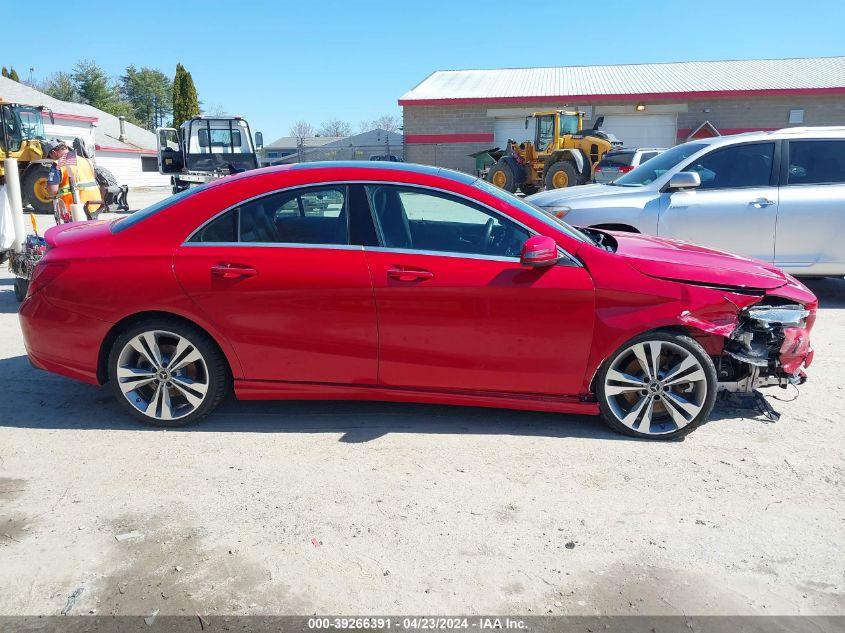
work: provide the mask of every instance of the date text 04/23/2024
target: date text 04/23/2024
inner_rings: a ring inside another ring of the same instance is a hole
[[[387,617],[314,617],[308,619],[308,628],[318,630],[322,629],[341,630],[387,630],[391,629],[412,630],[467,630],[471,629],[480,630],[526,630],[526,623],[522,620],[518,619],[495,617],[477,617],[473,618],[459,617],[420,617],[391,618]]]

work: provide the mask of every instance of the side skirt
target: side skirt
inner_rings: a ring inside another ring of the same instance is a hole
[[[240,400],[365,400],[395,402],[407,402],[484,407],[594,415],[600,414],[597,402],[586,402],[577,396],[567,396],[555,397],[525,394],[492,394],[487,392],[441,391],[355,385],[344,385],[320,383],[300,383],[244,380],[234,380],[235,395]]]

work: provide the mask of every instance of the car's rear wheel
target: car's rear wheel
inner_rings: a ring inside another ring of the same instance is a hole
[[[174,319],[161,318],[148,320],[129,327],[116,338],[110,352],[108,370],[113,393],[124,408],[138,419],[152,425],[174,427],[196,422],[207,416],[228,393],[230,381],[226,361],[219,349],[207,334],[196,328]]]
[[[686,435],[707,420],[715,402],[717,379],[713,362],[698,342],[688,336],[666,332],[654,332],[639,336],[626,343],[604,363],[597,377],[597,394],[601,411],[611,428],[621,433],[637,437],[653,439],[672,439]]]

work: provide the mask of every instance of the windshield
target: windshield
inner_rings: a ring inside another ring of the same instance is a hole
[[[590,244],[595,244],[594,240],[575,228],[560,219],[547,214],[535,206],[493,185],[482,179],[478,179],[473,184],[477,187],[528,214],[555,229],[563,232],[574,239]]]
[[[636,187],[649,184],[689,157],[707,146],[705,143],[686,143],[674,147],[658,155],[609,184],[616,186]]]

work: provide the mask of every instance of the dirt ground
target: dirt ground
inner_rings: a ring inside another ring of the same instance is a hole
[[[32,369],[25,356],[9,275],[0,276],[0,570],[0,615],[59,614],[74,591],[83,588],[71,614],[328,614],[744,614],[845,614],[845,502],[842,455],[845,448],[845,280],[811,281],[823,304],[814,333],[816,359],[797,401],[771,401],[783,415],[776,424],[719,406],[712,421],[680,443],[649,443],[613,435],[598,418],[452,407],[354,403],[227,403],[205,423],[185,430],[165,431],[143,427],[121,414],[108,392]],[[789,400],[795,391],[768,390],[768,394]]]

